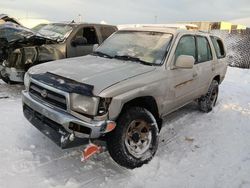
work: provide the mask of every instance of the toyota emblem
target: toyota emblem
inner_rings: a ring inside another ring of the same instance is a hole
[[[48,94],[46,90],[42,90],[41,92],[41,96],[44,98],[45,98],[49,95]]]

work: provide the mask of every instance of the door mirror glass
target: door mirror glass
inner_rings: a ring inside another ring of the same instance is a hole
[[[75,47],[78,46],[82,46],[87,44],[87,39],[85,37],[81,37],[80,36],[76,37],[76,38],[72,40],[71,44],[73,44],[71,45]]]
[[[176,68],[191,69],[193,68],[195,61],[194,57],[193,56],[185,55],[180,55],[177,59],[175,65]]]

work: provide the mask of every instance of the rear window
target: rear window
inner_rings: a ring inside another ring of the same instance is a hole
[[[217,58],[224,58],[226,56],[225,51],[222,40],[217,37],[211,36],[211,39],[216,52]]]

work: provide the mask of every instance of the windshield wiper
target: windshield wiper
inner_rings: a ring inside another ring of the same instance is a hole
[[[114,58],[122,60],[131,61],[139,62],[140,63],[144,65],[152,66],[153,64],[146,61],[140,59],[140,58],[127,55],[123,55],[121,56],[118,55],[114,56]]]
[[[91,55],[100,56],[101,57],[108,58],[112,59],[113,57],[105,53],[98,51],[93,52]]]

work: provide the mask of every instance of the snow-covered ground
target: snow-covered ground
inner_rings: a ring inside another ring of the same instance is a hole
[[[195,104],[191,104],[172,114],[166,118],[165,127],[162,129],[159,149],[154,159],[148,164],[140,168],[133,170],[128,170],[118,166],[110,157],[108,153],[103,153],[95,157],[84,163],[80,162],[80,148],[68,150],[61,150],[54,144],[26,121],[22,114],[20,94],[22,86],[8,86],[0,81],[0,124],[1,128],[0,145],[0,187],[5,188],[9,187],[14,188],[37,188],[64,187],[68,188],[85,187],[93,188],[100,187],[168,187],[172,188],[179,187],[201,188],[205,187],[218,188],[224,188],[237,187],[241,188],[250,187],[250,70],[245,70],[233,68],[229,68],[226,78],[220,88],[220,94],[217,105],[213,112],[206,114],[199,112]]]

